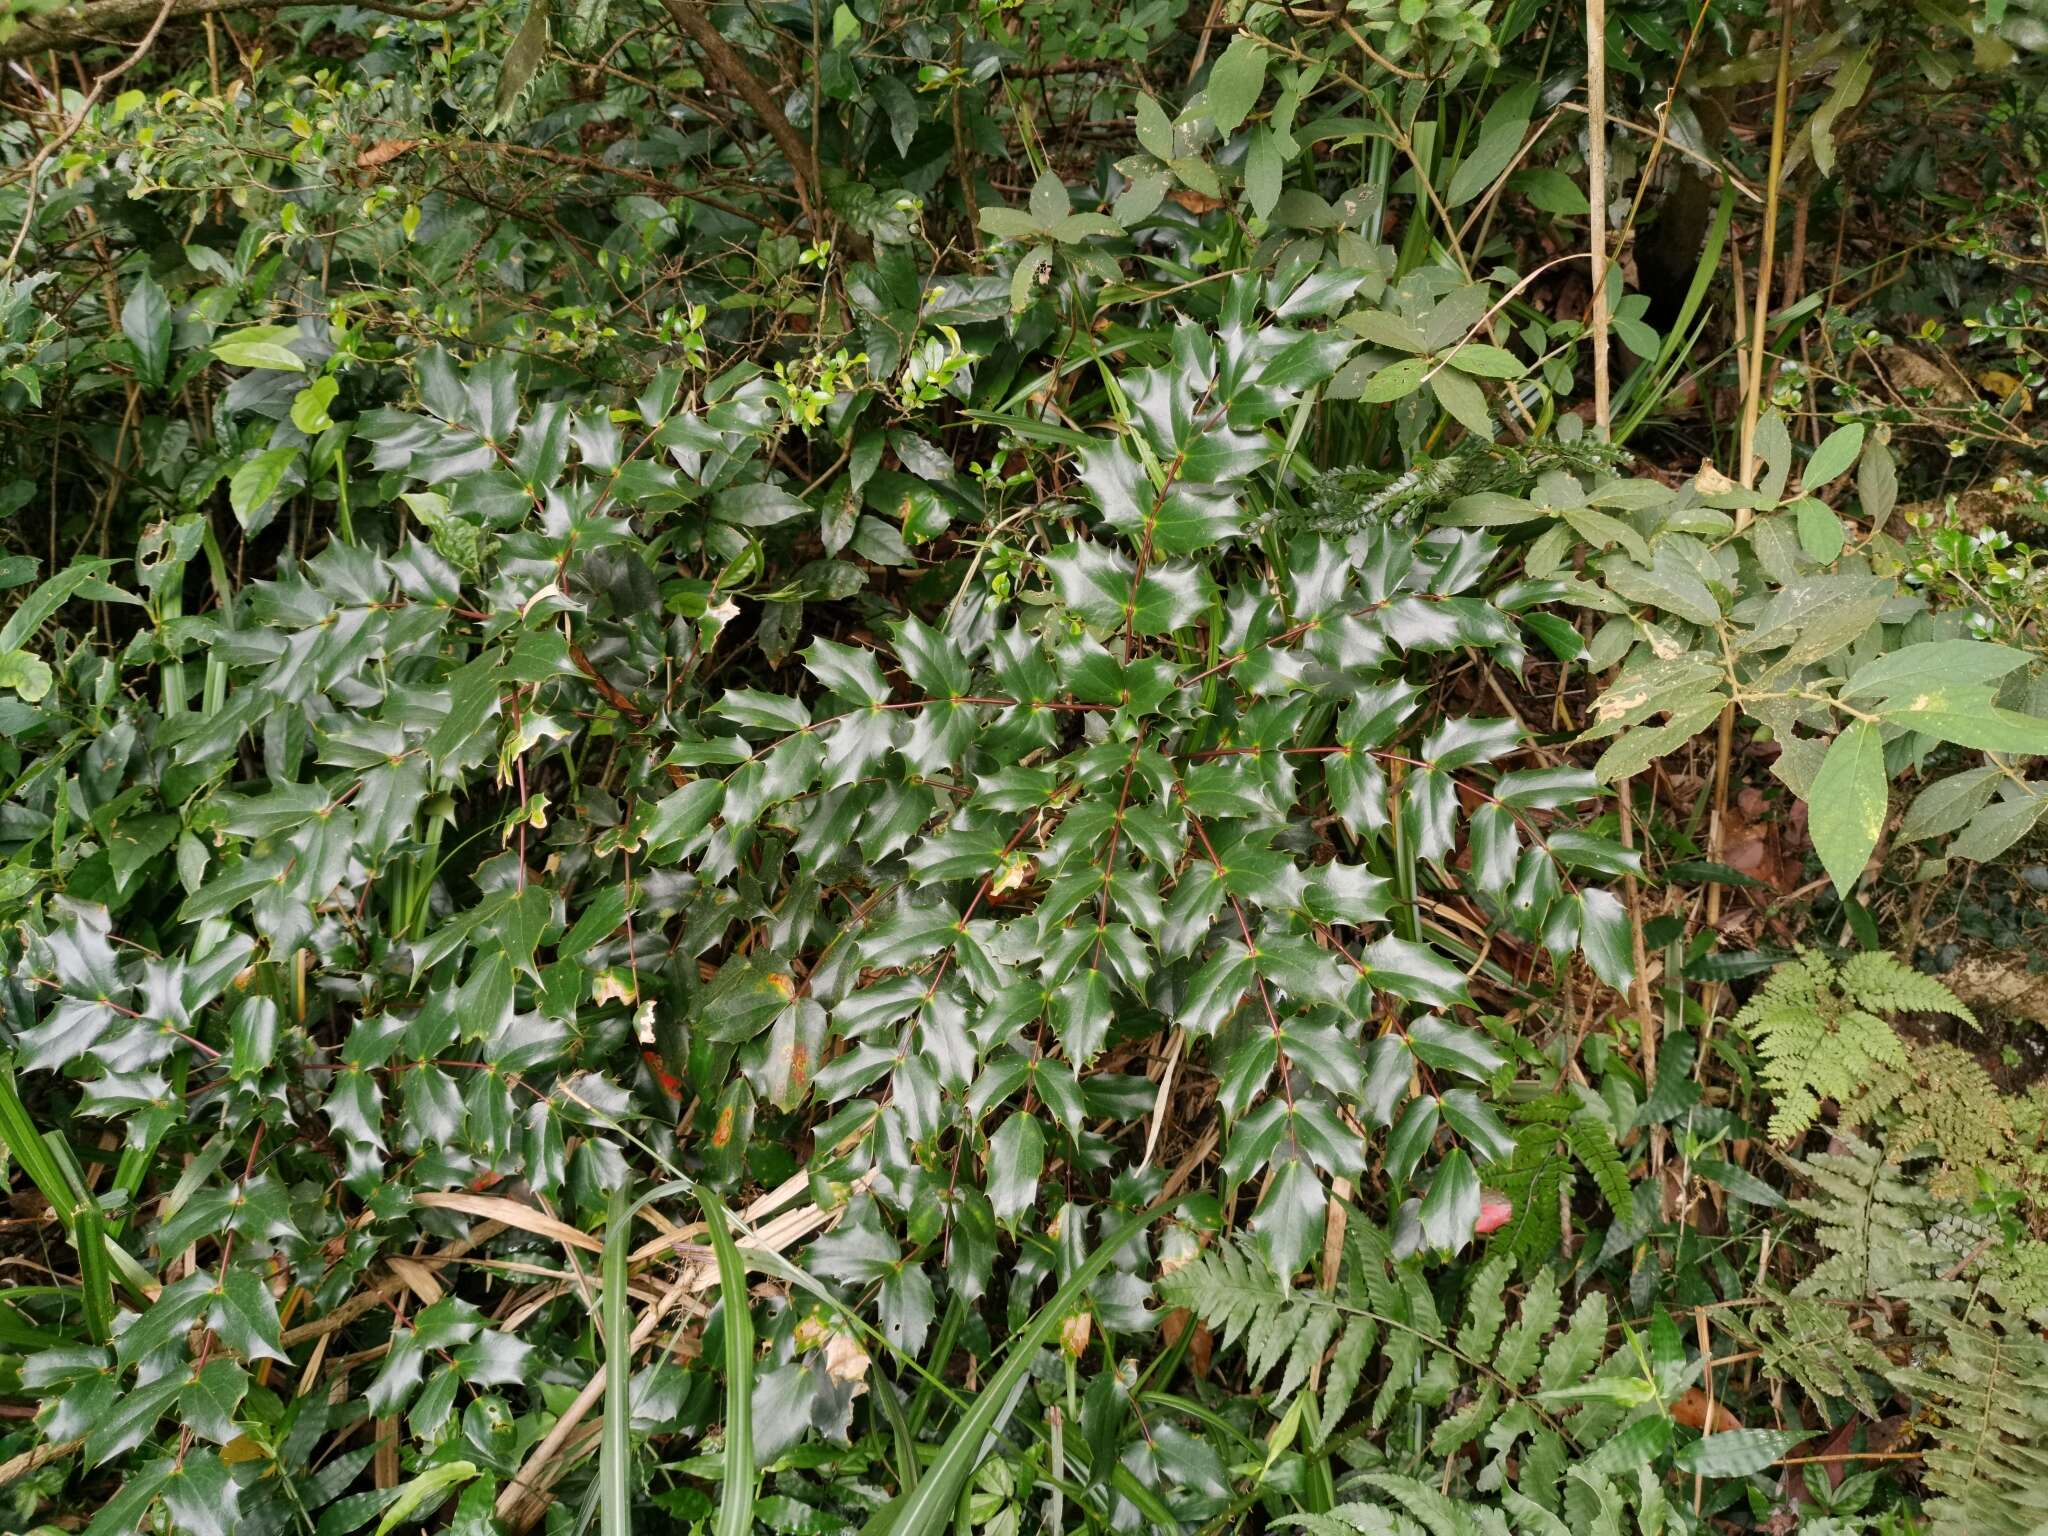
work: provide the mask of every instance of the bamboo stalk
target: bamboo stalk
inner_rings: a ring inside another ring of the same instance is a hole
[[[1794,0],[1783,0],[1782,6],[1770,154],[1754,305],[1750,326],[1748,367],[1740,370],[1743,393],[1739,464],[1739,483],[1750,487],[1755,475],[1754,436],[1761,410],[1765,346],[1787,125],[1791,47]],[[1729,771],[1733,745],[1734,705],[1724,708],[1717,727],[1713,801],[1709,832],[1709,858],[1716,863],[1722,860]],[[1723,888],[1713,882],[1707,892],[1707,926],[1718,926]],[[1735,512],[1736,529],[1739,533],[1753,518],[1750,508]],[[1739,254],[1736,258],[1737,310],[1741,309]]]
[[[1610,323],[1607,294],[1608,272],[1607,229],[1607,95],[1605,35],[1606,25],[1605,0],[1586,0],[1585,15],[1587,58],[1589,239],[1592,289],[1589,320],[1593,358],[1595,428],[1602,441],[1611,436],[1611,397],[1608,351]]]
[[[1782,0],[1781,19],[1770,150],[1750,346],[1750,362],[1745,384],[1740,446],[1740,482],[1750,486],[1755,472],[1754,437],[1761,409],[1765,348],[1786,138],[1794,0]],[[1752,518],[1749,508],[1736,511],[1737,532]]]

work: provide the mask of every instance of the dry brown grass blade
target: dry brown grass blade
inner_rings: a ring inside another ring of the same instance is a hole
[[[602,1241],[532,1206],[504,1197],[457,1191],[421,1193],[415,1197],[416,1203],[426,1207],[452,1210],[494,1221],[573,1247],[596,1253],[602,1253]]]
[[[604,1395],[604,1373],[600,1368],[593,1375],[500,1493],[495,1515],[514,1536],[522,1536],[544,1513],[549,1502],[548,1487],[570,1460],[570,1440]],[[844,1206],[829,1211],[810,1203],[765,1220],[761,1219],[808,1186],[808,1180],[800,1174],[752,1203],[744,1215],[753,1232],[736,1234],[744,1248],[778,1254],[837,1221]],[[684,1270],[656,1302],[642,1310],[630,1334],[630,1347],[636,1351],[652,1337],[666,1315],[687,1297],[718,1286],[717,1265],[709,1250],[687,1254]],[[701,1222],[669,1231],[631,1256],[634,1261],[681,1248],[690,1238],[706,1232]],[[582,1444],[596,1444],[595,1437],[587,1434]]]
[[[386,1259],[387,1266],[424,1305],[431,1305],[441,1300],[445,1293],[431,1267],[417,1259],[394,1255]]]

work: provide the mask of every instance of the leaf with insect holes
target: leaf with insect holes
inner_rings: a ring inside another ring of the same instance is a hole
[[[1218,132],[1226,137],[1235,132],[1256,105],[1264,84],[1269,51],[1247,35],[1239,34],[1212,67],[1205,90],[1210,116]]]

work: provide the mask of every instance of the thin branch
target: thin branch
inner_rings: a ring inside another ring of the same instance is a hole
[[[154,19],[147,32],[131,53],[96,79],[74,115],[60,132],[41,147],[25,167],[23,178],[26,184],[22,220],[2,266],[12,269],[34,224],[41,169],[80,129],[108,86],[135,66],[150,50],[172,13],[175,0],[161,0]]]
[[[63,50],[103,40],[107,35],[145,21],[159,13],[154,0],[95,0],[25,21],[0,43],[0,63],[50,50]],[[225,13],[290,9],[294,0],[173,0],[163,11],[166,21]],[[468,8],[469,0],[458,0],[439,8],[404,5],[396,0],[350,0],[358,8],[415,20],[436,21],[449,19]]]
[[[726,200],[645,171],[547,147],[489,140],[451,141],[439,146],[453,153],[486,154],[536,160],[593,175],[614,177],[634,183],[665,196],[682,197],[768,229],[777,227],[770,220]]]
[[[808,144],[795,128],[776,99],[695,0],[662,0],[663,8],[700,51],[714,76],[744,102],[782,151],[790,167],[807,221],[817,229],[820,209],[819,171]]]

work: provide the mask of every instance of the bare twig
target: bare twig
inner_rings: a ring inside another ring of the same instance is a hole
[[[1188,74],[1188,84],[1190,88],[1205,62],[1212,34],[1220,19],[1223,7],[1222,0],[1212,0],[1200,33],[1197,49]]]
[[[1400,67],[1374,49],[1349,21],[1339,16],[1339,24],[1347,35],[1372,64],[1398,77],[1413,81],[1425,80],[1427,76]]]

